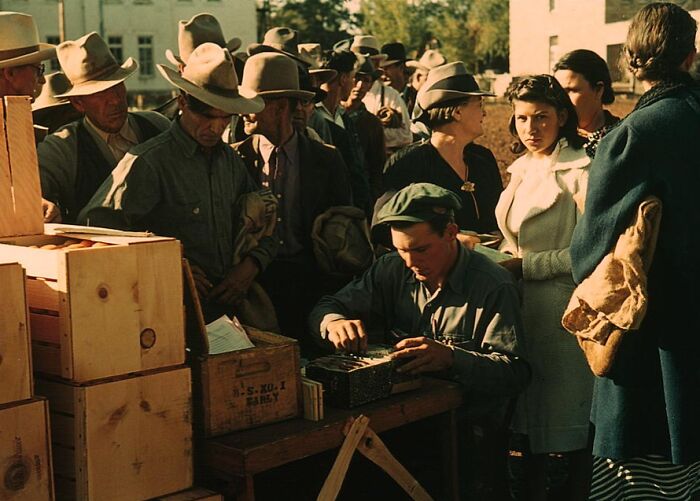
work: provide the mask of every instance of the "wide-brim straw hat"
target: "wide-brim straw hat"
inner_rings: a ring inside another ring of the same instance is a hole
[[[431,49],[425,51],[421,57],[417,60],[410,60],[405,63],[408,68],[420,69],[425,71],[429,71],[433,68],[446,64],[447,60],[444,55],[437,50]]]
[[[43,43],[39,41],[38,29],[32,16],[27,14],[7,11],[9,12],[0,12],[0,68],[26,65],[54,58],[56,53],[56,46],[51,44]]]
[[[70,90],[54,97],[69,97],[95,94],[123,82],[137,70],[138,64],[131,56],[120,66],[104,41],[96,32],[92,32],[74,41],[66,41],[58,45],[56,53],[62,69],[73,86]]]
[[[67,98],[55,97],[71,90],[71,84],[64,73],[59,71],[45,76],[46,81],[42,88],[40,95],[34,101],[31,106],[32,112],[36,112],[45,109],[71,106],[70,102]]]
[[[355,35],[350,46],[350,50],[354,52],[373,59],[378,66],[380,64],[388,58],[387,54],[381,52],[379,44],[377,40],[374,36],[366,35]]]
[[[242,85],[257,92],[260,97],[268,98],[285,97],[303,99],[314,99],[314,92],[300,89],[297,65],[294,60],[283,54],[272,52],[262,52],[251,56],[245,62]]]
[[[405,46],[399,42],[394,42],[385,44],[381,48],[380,53],[383,53],[387,55],[387,59],[381,62],[380,65],[382,67],[390,66],[395,64],[408,61],[409,59],[406,54]]]
[[[458,61],[433,68],[429,72],[425,82],[418,93],[417,98],[417,102],[422,109],[427,110],[449,102],[474,96],[495,96],[495,94],[480,89],[474,77],[468,73],[462,61]]]
[[[276,27],[266,31],[262,43],[253,43],[248,46],[247,51],[250,56],[265,52],[275,52],[283,54],[291,58],[305,67],[311,66],[312,61],[304,55],[300,54],[298,46],[298,32],[288,27]]]
[[[217,19],[211,14],[207,13],[201,13],[192,17],[189,21],[185,20],[180,20],[178,24],[178,50],[179,54],[177,55],[170,49],[166,49],[165,55],[169,62],[176,66],[185,65],[189,57],[195,48],[203,43],[209,42],[214,43],[228,50],[233,53],[240,48],[242,42],[240,38],[234,37],[227,42],[224,37],[221,26]]]
[[[319,85],[333,80],[337,75],[337,71],[329,68],[322,68],[323,51],[321,45],[318,43],[305,43],[297,45],[301,57],[312,62],[308,69],[309,74],[313,76]]]
[[[157,68],[163,77],[174,86],[215,109],[234,114],[240,114],[257,113],[264,108],[264,103],[254,90],[244,85],[240,86],[235,72],[231,52],[213,43],[204,43],[195,48],[181,74],[177,71],[164,65],[158,64]]]

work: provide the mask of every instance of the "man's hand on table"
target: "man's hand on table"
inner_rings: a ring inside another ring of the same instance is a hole
[[[412,358],[412,360],[408,361],[397,369],[398,372],[405,372],[411,374],[418,374],[426,372],[435,372],[445,370],[452,367],[454,359],[454,354],[452,348],[442,343],[426,337],[414,337],[405,339],[395,345],[396,351],[392,354],[392,358],[399,359]]]
[[[58,223],[62,222],[62,218],[60,210],[57,205],[50,201],[42,198],[42,202],[43,218],[45,223]]]
[[[361,320],[354,320],[341,319],[330,322],[326,327],[327,333],[327,338],[334,346],[338,350],[342,350],[349,353],[357,353],[366,351],[368,342],[367,335]]]
[[[217,286],[212,288],[209,293],[209,300],[222,304],[231,305],[235,305],[244,299],[249,288],[255,279],[259,272],[258,264],[251,258],[246,256],[240,263],[233,267],[227,275]]]

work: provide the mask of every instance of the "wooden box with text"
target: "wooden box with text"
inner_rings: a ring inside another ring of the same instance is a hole
[[[24,266],[27,276],[27,299],[29,307],[35,370],[78,381],[84,381],[184,363],[184,325],[182,309],[181,251],[179,242],[171,238],[137,238],[84,235],[85,231],[77,227],[43,224],[39,176],[29,100],[24,97],[5,97],[0,103],[0,157],[0,262],[18,262]]]
[[[172,369],[152,371],[144,374],[80,385],[53,378],[37,377],[36,392],[49,398],[51,414],[51,434],[56,492],[57,499],[121,500],[143,500],[189,488],[193,482],[191,407],[191,385],[189,368],[180,367]]]
[[[51,467],[51,448],[49,436],[49,423],[48,402],[44,399],[36,398],[15,403],[0,405],[0,499],[15,501],[41,501],[54,499],[53,482]]]
[[[199,356],[194,363],[193,371],[195,399],[196,425],[208,437],[297,417],[301,414],[302,406],[299,348],[296,340],[275,334],[246,327],[247,334],[255,347],[223,354]]]
[[[0,405],[5,403],[28,399],[32,396],[32,372],[28,315],[25,288],[25,276],[23,268],[17,263],[0,264],[0,281],[4,290],[0,307]]]

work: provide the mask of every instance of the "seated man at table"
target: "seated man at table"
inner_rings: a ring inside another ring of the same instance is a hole
[[[460,199],[450,191],[428,183],[414,183],[397,192],[379,211],[376,224],[389,224],[395,251],[379,258],[366,273],[333,295],[323,297],[311,313],[311,326],[316,336],[327,340],[338,350],[361,353],[369,342],[389,342],[388,333],[401,336],[395,346],[394,358],[407,360],[400,370],[412,373],[426,373],[449,378],[463,385],[468,405],[465,410],[471,422],[492,431],[491,437],[501,438],[498,455],[501,469],[505,466],[504,431],[511,399],[526,386],[530,375],[528,364],[518,355],[522,328],[518,292],[506,270],[480,254],[468,250],[457,242],[458,228],[454,221],[454,211],[460,207]],[[488,474],[504,477],[492,469]]]

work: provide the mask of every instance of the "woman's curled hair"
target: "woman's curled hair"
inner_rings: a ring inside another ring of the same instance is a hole
[[[560,128],[557,140],[565,137],[569,146],[575,149],[580,149],[586,140],[578,134],[578,118],[574,107],[567,93],[553,76],[543,74],[524,76],[513,80],[506,91],[506,96],[512,105],[515,100],[533,103],[545,103],[555,108],[559,112],[566,110],[567,118],[565,124]],[[515,115],[512,114],[509,124],[509,131],[516,140],[511,144],[511,151],[516,154],[520,154],[526,150],[525,145],[520,141],[515,124]]]

